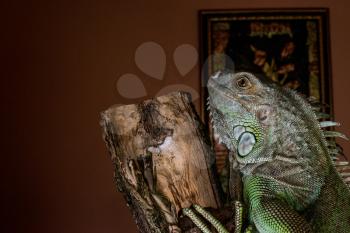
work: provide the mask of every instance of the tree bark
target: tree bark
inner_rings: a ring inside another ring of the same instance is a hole
[[[139,104],[127,105],[111,108],[102,113],[102,119],[101,124],[104,131],[104,137],[115,168],[115,180],[118,188],[123,194],[136,222],[140,232],[180,232],[184,230],[179,225],[178,216],[182,208],[188,207],[194,203],[215,209],[222,208],[222,197],[215,169],[215,156],[205,129],[194,109],[187,93],[175,92],[168,95],[145,101]]]

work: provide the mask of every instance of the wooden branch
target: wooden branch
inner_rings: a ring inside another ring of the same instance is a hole
[[[181,209],[187,207],[194,203],[215,209],[222,207],[220,187],[216,180],[215,165],[215,157],[208,138],[203,126],[190,103],[190,96],[185,93],[176,92],[168,95],[145,101],[139,104],[127,105],[109,109],[102,113],[102,119],[101,124],[104,130],[104,138],[109,149],[112,160],[115,166],[115,178],[118,189],[122,192],[132,212],[140,232],[181,232],[178,219],[178,214]]]

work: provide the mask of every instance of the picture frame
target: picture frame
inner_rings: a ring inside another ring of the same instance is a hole
[[[308,97],[312,96],[317,101],[324,104],[324,111],[333,114],[332,87],[329,35],[329,10],[325,8],[309,8],[305,9],[263,9],[231,10],[204,10],[199,12],[200,21],[201,75],[201,117],[208,128],[213,142],[209,116],[205,106],[208,95],[206,84],[209,76],[221,69],[230,69],[236,71],[246,71],[265,76],[273,81],[296,90]],[[223,146],[214,141],[218,169],[222,169],[227,152]]]

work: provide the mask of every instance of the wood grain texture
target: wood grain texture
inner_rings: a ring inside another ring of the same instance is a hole
[[[112,160],[115,165],[116,182],[119,189],[124,195],[132,210],[135,219],[141,232],[163,232],[167,227],[170,232],[177,232],[182,231],[177,227],[179,211],[183,208],[188,207],[193,203],[206,207],[217,208],[222,206],[220,191],[217,184],[215,170],[215,160],[212,148],[203,126],[195,112],[188,94],[177,92],[176,92],[137,104],[111,108],[102,113],[102,119],[101,124],[104,130],[104,137],[110,152]]]

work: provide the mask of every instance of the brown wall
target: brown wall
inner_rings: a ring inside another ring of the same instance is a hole
[[[155,94],[161,87],[168,84],[183,83],[197,89],[199,88],[199,68],[198,64],[185,78],[180,78],[172,59],[172,53],[179,44],[188,43],[198,48],[198,21],[197,14],[199,9],[212,9],[300,7],[330,7],[331,27],[331,39],[335,111],[336,119],[343,123],[342,131],[350,132],[350,81],[348,73],[350,57],[350,32],[349,28],[350,16],[350,0],[321,0],[309,1],[301,0],[279,1],[238,0],[198,1],[130,1],[98,1],[25,1],[8,3],[3,8],[5,17],[2,31],[4,36],[5,58],[2,63],[5,71],[2,98],[5,102],[5,121],[10,130],[5,132],[7,137],[4,143],[10,145],[8,153],[4,154],[2,166],[3,175],[1,197],[3,214],[0,225],[0,232],[92,233],[137,232],[129,212],[122,198],[113,185],[112,168],[101,134],[99,123],[99,112],[116,103],[132,103],[139,100],[125,100],[116,92],[115,85],[117,79],[124,73],[133,73],[141,77],[148,92],[148,98]],[[164,48],[168,59],[164,81],[150,79],[137,68],[134,61],[134,50],[144,41],[155,41]],[[350,147],[348,143],[345,150],[350,154]]]

